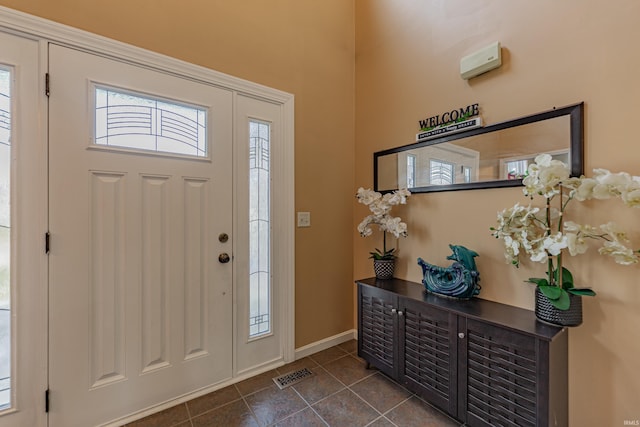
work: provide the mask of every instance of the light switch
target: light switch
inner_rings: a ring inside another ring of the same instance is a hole
[[[300,227],[310,227],[311,225],[310,216],[310,212],[298,212],[297,215],[297,226]]]

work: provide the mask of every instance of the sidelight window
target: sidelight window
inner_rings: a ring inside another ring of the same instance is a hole
[[[416,155],[408,154],[407,157],[407,179],[406,188],[412,188],[416,187],[415,183],[416,177]]]
[[[11,219],[10,215],[11,193],[11,110],[12,101],[11,96],[11,71],[0,68],[0,409],[7,408],[11,403],[11,343],[11,276],[10,272],[11,260]]]
[[[271,332],[271,243],[270,159],[270,124],[256,121],[249,121],[249,128],[249,272],[249,337],[254,338]]]

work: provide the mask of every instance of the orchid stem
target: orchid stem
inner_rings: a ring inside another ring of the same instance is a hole
[[[545,233],[547,237],[551,235],[551,215],[550,211],[551,205],[551,198],[546,198],[546,229]],[[548,281],[549,285],[553,285],[555,281],[554,282],[553,267],[553,259],[551,255],[547,255],[548,265]]]
[[[386,231],[383,231],[383,255],[386,254]]]

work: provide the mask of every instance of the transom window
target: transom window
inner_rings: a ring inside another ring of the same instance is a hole
[[[107,146],[199,157],[208,157],[207,128],[207,111],[203,108],[129,92],[103,87],[95,86],[95,144]]]
[[[433,185],[439,185],[454,184],[454,164],[447,162],[439,160],[432,159],[430,162],[430,183]]]

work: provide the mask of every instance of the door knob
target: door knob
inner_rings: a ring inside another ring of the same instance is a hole
[[[228,263],[230,260],[230,256],[226,253],[221,253],[218,258],[219,262],[222,263]]]

